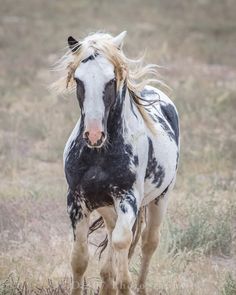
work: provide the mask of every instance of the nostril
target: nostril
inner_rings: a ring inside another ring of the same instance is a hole
[[[84,137],[85,139],[89,139],[89,132],[87,131],[85,132],[84,133]]]
[[[89,146],[95,146],[93,147],[100,146],[102,144],[106,137],[105,132],[101,131],[97,131],[91,130],[91,132],[89,131],[84,131],[83,136],[83,137],[87,144],[91,145]]]
[[[104,139],[105,137],[105,133],[103,132],[101,132],[101,139]]]

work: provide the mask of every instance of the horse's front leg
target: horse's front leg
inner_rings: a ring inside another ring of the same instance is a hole
[[[124,294],[128,295],[133,294],[131,290],[131,284],[132,282],[130,273],[128,267],[128,255],[130,246],[132,242],[133,237],[132,228],[138,213],[137,194],[134,190],[130,190],[130,191],[124,194],[120,200],[115,201],[115,205],[117,213],[117,219],[115,227],[112,234],[112,242],[114,250],[116,255],[117,263],[117,275],[116,277],[118,292],[119,295]]]
[[[71,295],[78,295],[82,294],[83,286],[83,277],[87,267],[89,259],[88,245],[88,241],[89,219],[90,214],[82,205],[78,199],[73,201],[70,205],[68,199],[68,205],[69,205],[68,209],[72,223],[73,228],[74,236],[73,246],[71,256],[72,278],[72,286]]]
[[[99,295],[115,295],[116,293],[115,277],[114,258],[114,251],[112,245],[112,232],[115,226],[117,217],[114,208],[110,207],[103,207],[96,210],[100,213],[104,220],[108,233],[108,249],[107,256],[101,269],[100,274],[102,279],[102,283]]]

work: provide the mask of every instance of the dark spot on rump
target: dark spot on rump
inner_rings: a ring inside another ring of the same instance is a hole
[[[170,140],[174,140],[178,146],[178,142],[176,142],[176,137],[174,133],[168,125],[165,119],[164,120],[161,116],[157,115],[156,117],[159,123],[167,134],[169,136]]]
[[[148,163],[147,165],[145,179],[152,179],[152,182],[157,188],[160,187],[163,181],[165,174],[164,168],[159,164],[158,163],[156,158],[155,157],[153,148],[153,144],[150,138],[148,137],[149,148],[148,153]]]
[[[175,109],[173,105],[164,103],[161,103],[161,110],[164,116],[169,123],[174,133],[174,136],[173,136],[176,143],[178,146],[179,136],[179,123],[178,116]]]

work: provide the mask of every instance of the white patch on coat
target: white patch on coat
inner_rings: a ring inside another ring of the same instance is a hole
[[[76,124],[70,136],[67,141],[66,145],[64,149],[63,158],[63,164],[65,168],[65,162],[71,148],[71,145],[74,140],[75,140],[79,133],[80,125],[80,119],[79,119]]]

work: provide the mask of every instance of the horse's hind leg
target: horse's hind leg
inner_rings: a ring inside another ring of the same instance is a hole
[[[145,284],[148,272],[149,265],[154,252],[158,246],[159,240],[160,230],[160,226],[166,211],[167,203],[167,194],[157,202],[158,201],[154,200],[147,207],[147,217],[146,226],[142,234],[142,250],[141,267],[137,285],[138,289],[138,294],[142,295],[146,294]]]
[[[115,226],[117,217],[114,208],[110,207],[103,207],[96,210],[100,213],[99,214],[103,217],[108,233],[108,250],[107,255],[105,259],[105,261],[101,269],[100,274],[102,279],[102,283],[99,295],[115,295],[116,293],[116,288],[114,278],[115,280],[114,259],[114,253],[112,245],[112,232]]]

